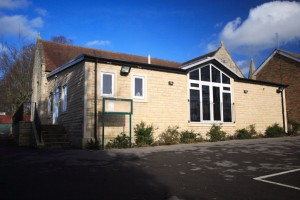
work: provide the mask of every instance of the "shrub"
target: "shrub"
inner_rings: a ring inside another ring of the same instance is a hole
[[[271,126],[267,127],[267,128],[265,132],[265,136],[268,137],[280,137],[284,135],[284,132],[283,128],[279,126],[280,125],[276,123]]]
[[[159,135],[159,142],[162,144],[169,145],[174,144],[178,144],[180,141],[179,136],[180,134],[178,130],[180,128],[177,126],[171,127],[169,126],[166,130]]]
[[[240,129],[236,130],[235,134],[235,138],[238,139],[248,139],[252,138],[252,135],[250,131],[244,128],[242,129]]]
[[[217,125],[213,124],[211,128],[210,127],[210,131],[209,131],[205,134],[209,137],[210,141],[214,142],[217,141],[221,141],[225,140],[226,134],[226,132],[222,131],[221,132],[221,127]]]
[[[135,139],[136,137],[135,142],[138,146],[147,146],[152,144],[154,140],[153,135],[154,129],[153,125],[148,125],[146,126],[145,122],[141,121],[140,124],[136,124],[136,125],[135,129],[134,127]]]
[[[125,134],[126,133],[120,133],[117,137],[112,140],[110,140],[106,146],[108,148],[129,148],[130,146],[130,137]]]
[[[86,149],[97,150],[101,149],[100,148],[100,142],[97,140],[90,139],[90,141],[88,141],[86,145]]]
[[[295,135],[299,134],[300,128],[300,123],[298,123],[294,121],[290,121],[289,123],[288,130],[289,135]]]
[[[193,133],[195,132],[193,130],[189,131],[190,130],[185,130],[181,132],[180,135],[180,142],[183,143],[187,143],[185,144],[199,142],[203,142],[203,139],[200,134]]]
[[[258,134],[255,128],[255,124],[252,124],[248,126],[248,129],[252,137],[256,135],[258,135]]]

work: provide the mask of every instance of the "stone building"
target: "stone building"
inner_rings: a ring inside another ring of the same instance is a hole
[[[103,99],[108,98],[129,99],[133,101],[132,128],[142,121],[156,126],[155,133],[155,138],[169,126],[178,126],[182,129],[192,129],[205,135],[213,124],[221,125],[222,129],[232,134],[237,130],[255,124],[258,131],[263,133],[267,126],[277,123],[283,126],[285,121],[284,114],[284,94],[278,93],[278,88],[285,88],[285,84],[281,84],[245,79],[223,44],[215,51],[183,63],[174,62],[153,58],[106,51],[50,42],[38,38],[34,65],[32,102],[36,102],[42,124],[62,124],[69,134],[73,146],[82,147],[96,134],[100,139],[102,135]],[[105,142],[122,132],[128,132],[130,118],[125,115],[114,115],[106,117],[105,132]],[[110,108],[115,108],[113,103]],[[123,69],[128,70],[125,74]]]
[[[254,76],[257,80],[273,82],[284,84],[288,86],[285,93],[286,99],[286,104],[287,116],[288,120],[293,121],[300,123],[300,54],[297,54],[278,49],[275,49],[272,53],[262,64],[259,68],[255,71]]]

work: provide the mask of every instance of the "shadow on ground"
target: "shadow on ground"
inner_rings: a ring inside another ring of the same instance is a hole
[[[29,148],[22,148],[13,146],[3,135],[0,138],[0,181],[1,199],[52,199],[50,200],[62,199],[137,199],[141,200],[146,199],[169,199],[168,188],[159,182],[153,177],[129,162],[123,160],[116,154],[112,154],[108,152],[96,152],[99,155],[95,157],[95,152],[88,152],[83,150],[44,149],[40,150]],[[133,156],[128,161],[138,159],[137,157]]]

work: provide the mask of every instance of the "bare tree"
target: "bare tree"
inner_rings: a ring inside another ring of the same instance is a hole
[[[74,42],[72,40],[64,36],[53,36],[51,39],[51,41],[58,43],[65,44],[71,44]]]
[[[31,93],[32,71],[33,67],[35,46],[34,44],[25,45],[20,48],[18,48],[12,45],[2,44],[2,46],[5,46],[5,50],[0,52],[0,70],[2,74],[2,78],[0,80],[0,110],[8,113],[13,114],[21,103],[25,101],[30,101]]]

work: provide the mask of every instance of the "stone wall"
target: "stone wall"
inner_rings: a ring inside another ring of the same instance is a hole
[[[48,90],[48,85],[47,76],[48,72],[46,72],[46,67],[45,65],[43,51],[41,43],[40,44],[39,39],[37,42],[34,61],[32,81],[32,94],[31,101],[36,103],[39,113],[41,121],[43,124],[47,122],[47,103],[49,95]]]
[[[81,62],[72,67],[65,70],[57,74],[56,76],[52,76],[48,78],[49,84],[49,93],[52,92],[53,96],[57,87],[59,88],[60,96],[59,101],[59,105],[58,114],[59,112],[58,121],[59,124],[63,125],[70,137],[71,142],[72,146],[82,147],[82,141],[84,130],[84,92],[85,88],[84,83],[85,76],[84,67],[84,62]],[[67,110],[63,113],[62,106],[62,87],[67,85]],[[47,124],[52,124],[53,117],[53,113],[48,111],[46,108],[47,114]]]
[[[98,91],[98,101],[97,105],[98,109],[98,125],[97,134],[101,139],[102,131],[102,98],[100,94],[101,83],[100,78],[101,72],[109,72],[115,74],[115,79],[114,83],[115,89],[115,98],[125,98],[129,99],[133,97],[132,90],[133,75],[136,75],[145,77],[146,89],[146,100],[133,99],[132,134],[135,125],[142,121],[155,126],[155,138],[169,126],[179,126],[180,130],[191,129],[201,133],[205,137],[207,132],[213,124],[209,123],[189,123],[189,110],[187,76],[183,74],[170,73],[136,68],[132,68],[128,76],[121,76],[120,73],[121,66],[106,64],[98,64],[98,79],[97,83]],[[276,93],[277,87],[239,82],[233,82],[233,97],[234,101],[233,112],[234,123],[226,123],[220,124],[223,130],[233,135],[237,129],[245,128],[254,123],[258,132],[264,133],[265,129],[272,124],[277,123],[282,126],[283,122],[281,102],[281,94]],[[86,63],[86,83],[87,87],[86,92],[86,110],[85,108],[86,118],[85,141],[93,137],[94,129],[94,92],[95,88],[94,73],[94,63]],[[105,142],[122,132],[129,133],[129,116],[111,116],[107,115],[105,122]],[[169,80],[175,82],[172,86],[168,84]]]
[[[281,93],[276,93],[278,87],[267,86],[258,84],[243,83],[239,82],[234,82],[234,94],[235,110],[235,114],[236,128],[239,129],[247,127],[251,124],[255,124],[256,130],[264,134],[265,129],[272,124],[277,123],[283,128],[283,117],[282,108]]]
[[[30,122],[25,122],[21,121],[16,124],[13,125],[13,133],[15,141],[18,146],[33,146],[35,141],[34,135],[33,132],[32,123]]]
[[[121,66],[106,64],[98,64],[98,72],[97,85],[98,101],[97,105],[98,109],[98,135],[102,136],[102,107],[101,84],[101,72],[109,72],[114,74],[115,78],[114,84],[115,88],[115,98],[120,98],[131,99],[133,96],[133,76],[141,76],[145,78],[145,86],[146,98],[142,100],[133,99],[133,106],[132,125],[133,127],[142,121],[155,126],[155,136],[156,136],[170,125],[173,126],[177,125],[181,127],[186,127],[188,122],[188,108],[187,85],[186,75],[148,70],[136,68],[132,68],[128,76],[121,76],[120,73]],[[85,141],[94,136],[94,92],[95,88],[94,63],[86,63],[86,79],[87,83],[86,98],[86,128]],[[111,116],[107,115],[105,122],[105,140],[106,142],[122,132],[129,133],[129,115],[123,116]],[[172,86],[167,83],[172,80],[174,84]]]

